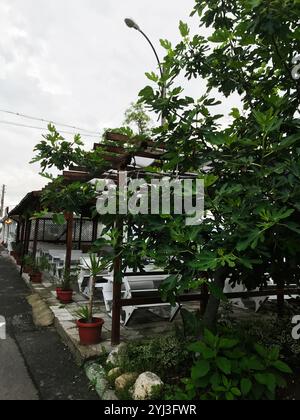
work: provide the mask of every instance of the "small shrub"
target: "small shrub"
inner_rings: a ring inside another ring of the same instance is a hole
[[[143,341],[130,342],[120,351],[119,360],[119,365],[124,372],[133,372],[142,373],[146,371],[150,371],[163,378],[174,376],[186,369],[186,367],[191,365],[192,359],[186,348],[186,343],[181,338],[174,336],[167,336]]]
[[[205,329],[203,340],[190,345],[189,349],[194,355],[194,364],[192,368],[190,377],[182,381],[184,385],[184,389],[176,389],[173,395],[167,395],[166,399],[192,400],[196,399],[207,400],[234,400],[238,399],[249,400],[275,400],[277,389],[286,387],[286,382],[282,374],[291,374],[292,372],[288,366],[280,360],[280,351],[278,347],[274,347],[270,350],[259,344],[253,344],[250,348],[237,338],[216,336],[209,331]]]

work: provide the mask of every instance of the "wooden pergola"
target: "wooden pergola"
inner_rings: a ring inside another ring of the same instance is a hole
[[[155,176],[159,178],[167,176],[183,179],[196,179],[197,175],[188,173],[182,174],[167,174],[160,171],[153,173],[147,172],[147,168],[137,168],[134,162],[135,157],[147,158],[155,161],[151,166],[161,168],[165,152],[163,145],[158,145],[152,141],[148,140],[131,139],[121,134],[111,133],[106,133],[106,144],[94,144],[94,150],[98,150],[103,162],[103,169],[92,171],[84,167],[72,166],[62,174],[64,181],[70,183],[78,181],[83,182],[89,182],[94,179],[103,179],[112,180],[117,183],[119,178],[119,172],[127,171],[130,177]],[[122,308],[127,306],[152,305],[163,303],[162,299],[159,294],[145,298],[122,299],[123,264],[120,249],[123,243],[124,221],[123,216],[116,214],[115,219],[115,227],[119,233],[119,242],[116,247],[113,265],[114,272],[113,289],[112,322],[112,332],[111,339],[112,345],[118,345],[120,341],[121,314]],[[35,191],[27,195],[15,209],[9,215],[18,222],[17,241],[24,243],[23,254],[28,253],[29,242],[32,228],[32,222],[30,215],[41,209],[40,200],[42,191]],[[279,314],[283,309],[285,294],[300,294],[299,288],[287,289],[283,287],[274,287],[255,292],[231,293],[226,295],[227,299],[272,296],[277,296]],[[189,302],[199,302],[201,314],[205,312],[209,297],[208,287],[203,286],[201,291],[194,293],[188,293],[177,298],[178,303]],[[66,235],[66,268],[70,267],[73,244],[74,222],[74,214],[69,212],[65,215],[67,224]],[[39,228],[41,221],[37,220],[33,230],[33,254],[36,255]],[[98,216],[93,222],[92,242],[96,241],[97,237]],[[148,275],[144,271],[142,275]]]

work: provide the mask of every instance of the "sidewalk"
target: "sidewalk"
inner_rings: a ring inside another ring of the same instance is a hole
[[[59,336],[54,328],[48,328],[38,329],[32,322],[31,309],[25,298],[31,293],[21,278],[15,266],[8,257],[0,253],[0,315],[6,317],[7,329],[7,340],[0,340],[0,400],[38,400],[98,400],[97,394],[89,390],[89,382],[85,375],[84,371],[77,366],[69,351],[63,344]]]

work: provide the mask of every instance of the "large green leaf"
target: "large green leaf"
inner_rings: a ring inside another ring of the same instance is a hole
[[[192,369],[192,378],[193,380],[197,380],[204,377],[209,373],[210,369],[210,364],[209,362],[205,360],[200,360],[202,361],[197,362],[195,366]]]
[[[285,363],[279,360],[277,361],[275,361],[272,365],[278,370],[283,373],[290,374],[292,374],[293,373],[290,367]]]
[[[180,32],[183,37],[187,37],[189,35],[190,31],[188,25],[182,21],[180,21],[180,27],[179,25]]]
[[[218,357],[216,360],[216,363],[218,367],[221,371],[227,375],[228,375],[231,373],[232,365],[231,361],[227,358],[222,357]]]
[[[249,394],[251,390],[253,385],[251,380],[247,378],[243,378],[241,381],[241,391],[243,396],[247,397]]]

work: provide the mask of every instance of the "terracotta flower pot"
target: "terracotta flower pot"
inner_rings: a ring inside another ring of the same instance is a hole
[[[88,323],[83,319],[77,321],[77,326],[79,330],[80,342],[80,344],[85,346],[98,344],[101,342],[102,336],[102,328],[104,324],[104,320],[100,318],[93,318],[93,323]]]
[[[31,275],[32,273],[32,269],[30,267],[26,267],[26,265],[23,269],[23,271],[26,275],[27,274]]]
[[[42,273],[38,272],[34,272],[36,273],[31,273],[30,276],[31,282],[35,284],[39,284],[42,283]]]
[[[62,290],[62,288],[56,288],[56,295],[58,300],[60,300],[60,294]]]
[[[72,303],[73,299],[73,290],[69,290],[65,291],[61,289],[62,290],[57,291],[59,301],[63,304],[68,304]]]

